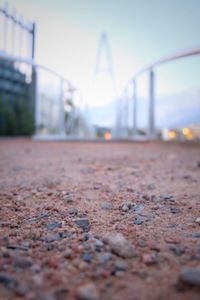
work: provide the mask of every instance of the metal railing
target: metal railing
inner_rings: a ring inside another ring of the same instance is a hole
[[[192,49],[173,54],[174,55],[167,56],[156,61],[148,65],[137,72],[134,75],[127,84],[124,90],[125,92],[127,89],[131,84],[133,93],[132,99],[133,97],[133,135],[136,135],[137,131],[137,108],[138,100],[137,79],[143,74],[147,72],[149,73],[149,86],[148,97],[149,101],[148,122],[148,136],[153,138],[156,134],[155,119],[155,97],[156,99],[155,90],[155,69],[160,66],[166,63],[178,60],[184,58],[193,56],[200,55],[200,48],[194,48],[196,49]]]
[[[21,65],[26,65],[28,66],[27,70],[33,70],[31,74],[31,79],[29,73],[24,72],[27,78],[26,80],[30,82],[31,91],[35,109],[35,134],[41,137],[48,134],[52,138],[55,136],[64,138],[68,136],[74,137],[77,136],[83,137],[85,135],[89,134],[89,126],[84,118],[83,110],[85,105],[80,95],[80,91],[66,78],[62,76],[53,70],[45,66],[37,64],[32,60],[19,57],[11,56],[0,51],[0,61],[4,61],[12,63],[20,69]],[[48,81],[50,82],[48,87],[46,86],[42,86],[42,83]],[[79,93],[79,103],[77,103],[76,98]]]
[[[25,22],[22,15],[18,16],[16,14],[16,9],[10,9],[6,0],[2,8],[0,5],[0,24],[2,24],[0,31],[2,35],[2,48],[1,50],[5,52],[13,55],[22,56],[23,46],[27,47],[26,48],[26,53],[28,58],[34,59],[35,55],[35,36],[36,26],[34,22]],[[24,34],[26,34],[26,40],[24,40]],[[16,48],[16,44],[18,44],[17,46]],[[23,43],[26,42],[26,44]],[[9,46],[10,43],[10,48]]]

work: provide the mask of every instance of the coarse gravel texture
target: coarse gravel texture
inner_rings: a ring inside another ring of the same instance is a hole
[[[200,299],[200,213],[200,144],[148,142],[129,143],[34,142],[27,139],[0,140],[0,299],[55,300],[77,299],[88,300],[159,300]]]

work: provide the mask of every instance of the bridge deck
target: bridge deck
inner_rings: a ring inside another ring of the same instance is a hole
[[[180,275],[184,267],[194,268],[199,265],[200,255],[199,241],[200,231],[197,219],[200,215],[199,197],[200,193],[200,144],[167,144],[155,142],[131,143],[119,143],[37,142],[16,139],[0,141],[0,220],[0,245],[2,254],[0,258],[0,299],[14,299],[19,296],[23,299],[52,299],[89,299],[197,299],[199,290],[181,282]],[[120,232],[134,247],[126,247],[125,242],[121,236],[114,243],[108,236],[106,245],[104,237],[107,232]],[[94,298],[83,298],[84,293],[88,293]],[[85,227],[86,233],[80,226]]]

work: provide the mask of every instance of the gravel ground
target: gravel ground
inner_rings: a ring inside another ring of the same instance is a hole
[[[57,300],[73,299],[86,300],[133,300],[158,299],[162,300],[199,299],[200,295],[200,144],[156,143],[73,143],[35,142],[15,139],[17,140],[0,140],[0,299]]]

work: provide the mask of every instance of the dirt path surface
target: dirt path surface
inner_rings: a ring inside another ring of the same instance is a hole
[[[0,299],[57,300],[73,299],[88,300],[133,300],[158,299],[162,300],[199,299],[200,293],[200,145],[149,143],[45,143],[26,140],[1,140],[0,146]]]

